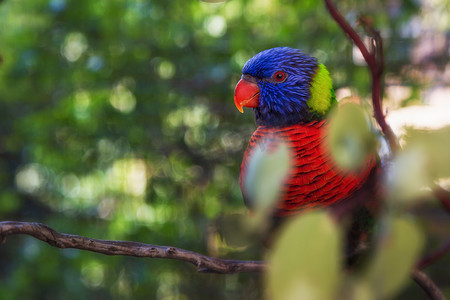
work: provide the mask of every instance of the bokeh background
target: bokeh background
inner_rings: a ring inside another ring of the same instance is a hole
[[[238,184],[239,167],[246,144],[255,127],[251,110],[242,115],[233,107],[233,90],[245,61],[261,50],[277,46],[292,46],[317,57],[330,70],[338,98],[358,98],[365,104],[370,96],[369,75],[360,55],[330,17],[321,1],[305,0],[233,0],[223,3],[211,3],[194,0],[150,1],[138,0],[0,0],[0,219],[42,222],[59,231],[103,239],[128,240],[179,247],[218,257],[261,260],[263,250],[259,244],[231,243],[223,238],[223,230],[231,236],[234,229],[223,221],[227,215],[246,214]],[[254,274],[218,275],[197,273],[193,266],[177,261],[108,256],[75,250],[60,250],[29,237],[10,236],[0,248],[0,299],[212,299],[261,299],[263,292],[261,278]],[[339,1],[339,8],[354,26],[359,13],[370,15],[385,40],[386,76],[386,105],[389,109],[388,120],[400,135],[404,132],[404,125],[436,129],[450,124],[450,67],[449,56],[450,34],[450,2],[446,0],[371,1]],[[413,209],[429,238],[428,250],[450,235],[450,219],[435,201],[416,205]],[[429,270],[429,275],[448,293],[450,289],[450,261],[448,257]],[[412,283],[398,298],[423,299],[424,293]]]

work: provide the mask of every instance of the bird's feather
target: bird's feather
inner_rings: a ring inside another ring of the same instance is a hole
[[[257,147],[263,147],[265,151],[270,151],[282,142],[286,143],[290,149],[292,165],[283,187],[274,211],[274,216],[281,217],[298,213],[301,209],[329,206],[348,198],[364,184],[373,168],[375,168],[377,163],[375,154],[369,157],[362,168],[357,171],[349,171],[341,169],[333,160],[327,145],[326,137],[328,124],[325,120],[282,127],[259,126],[250,139],[241,167],[240,184],[248,206],[252,206],[251,200],[245,194],[245,177],[250,158]]]

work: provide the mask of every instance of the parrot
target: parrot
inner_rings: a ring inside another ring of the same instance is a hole
[[[246,177],[251,159],[257,148],[271,148],[264,144],[276,135],[275,143],[284,142],[290,150],[291,161],[288,174],[284,180],[277,200],[272,209],[273,218],[278,220],[301,213],[306,210],[334,207],[354,202],[356,198],[364,200],[377,196],[379,188],[376,182],[379,175],[379,163],[376,152],[368,154],[359,170],[347,170],[339,166],[333,159],[326,139],[330,125],[329,114],[338,104],[333,88],[331,78],[327,68],[315,58],[304,53],[300,50],[288,47],[276,47],[256,54],[246,62],[242,70],[242,75],[235,88],[234,103],[238,110],[243,114],[243,107],[253,108],[257,128],[250,139],[242,161],[239,182],[245,204],[251,211],[258,199],[252,199],[246,189]]]

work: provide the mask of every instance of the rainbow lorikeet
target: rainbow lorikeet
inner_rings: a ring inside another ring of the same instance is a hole
[[[291,150],[291,167],[281,189],[281,194],[275,205],[273,213],[274,217],[281,218],[295,214],[307,208],[329,207],[348,202],[357,197],[371,197],[377,193],[373,178],[379,168],[376,153],[369,155],[361,168],[355,171],[344,170],[335,163],[327,146],[326,137],[329,124],[327,117],[329,112],[337,103],[329,74],[325,66],[319,63],[316,58],[307,55],[296,49],[285,47],[279,47],[260,52],[250,59],[243,68],[242,76],[235,89],[234,102],[239,111],[243,112],[243,107],[253,107],[258,127],[251,137],[241,165],[240,184],[246,205],[251,208],[257,200],[250,198],[245,188],[246,174],[251,157],[257,147],[266,147],[262,144],[271,136],[275,136],[288,145]]]

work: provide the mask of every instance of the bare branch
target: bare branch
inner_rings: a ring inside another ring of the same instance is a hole
[[[167,246],[161,246],[129,241],[117,241],[93,239],[86,237],[58,232],[46,225],[39,223],[8,221],[0,222],[0,239],[3,245],[8,235],[14,235],[23,234],[28,235],[45,242],[54,247],[61,248],[70,248],[90,251],[108,255],[118,255],[140,257],[173,259],[187,262],[196,266],[198,272],[207,272],[225,274],[231,274],[243,272],[262,272],[267,268],[266,263],[262,261],[249,261],[220,259],[206,256],[201,254],[178,248]],[[417,269],[412,271],[412,278],[422,287],[432,300],[441,300],[445,298],[440,290],[428,276]]]
[[[364,43],[361,39],[358,34],[339,12],[333,3],[329,0],[324,0],[327,8],[330,14],[333,18],[338,24],[344,32],[353,42],[360,50],[365,60],[369,66],[370,70],[376,69],[376,62],[374,58],[367,48]]]
[[[172,259],[184,261],[193,264],[199,272],[208,272],[226,274],[230,274],[242,272],[261,272],[265,267],[265,263],[261,261],[249,261],[218,259],[175,247],[154,245],[127,241],[118,241],[102,240],[62,233],[58,232],[46,225],[39,223],[5,221],[0,223],[0,237],[4,242],[7,235],[23,234],[28,235],[45,242],[54,247],[63,248],[71,248],[85,250],[110,255],[119,255],[139,257],[160,258]]]
[[[382,102],[383,88],[384,56],[382,39],[379,31],[374,29],[371,18],[365,17],[360,17],[359,22],[364,28],[366,32],[371,38],[372,47],[369,51],[359,35],[340,13],[331,0],[324,0],[326,6],[330,14],[345,33],[360,50],[370,70],[372,81],[372,100],[374,115],[381,129],[389,144],[391,151],[395,154],[400,148],[397,138],[389,125],[386,121],[383,112]],[[417,264],[417,269],[413,271],[412,276],[415,281],[422,287],[431,299],[445,299],[442,292],[428,276],[419,270],[428,266],[436,261],[450,251],[450,241],[441,247],[423,258]],[[435,194],[446,210],[450,212],[450,197],[448,192],[438,186],[433,189]]]
[[[433,188],[434,195],[436,196],[441,203],[444,209],[446,209],[447,212],[450,213],[450,192],[446,190],[440,186],[439,185],[435,185]]]
[[[384,64],[382,52],[383,51],[381,38],[378,31],[373,28],[370,22],[364,21],[364,19],[360,17],[360,22],[362,22],[369,34],[371,34],[374,47],[374,51],[369,51],[358,34],[340,13],[332,2],[331,0],[324,0],[326,6],[330,14],[341,28],[359,49],[369,67],[372,79],[372,101],[375,119],[376,119],[393,152],[397,151],[400,148],[396,137],[393,131],[385,119],[382,106],[382,79]]]
[[[422,270],[434,263],[441,258],[450,251],[450,240],[447,240],[442,246],[430,253],[425,256],[416,264],[416,268],[420,270]]]
[[[413,271],[412,276],[415,282],[422,287],[423,291],[424,290],[431,300],[445,300],[446,298],[442,292],[432,280],[424,273],[423,272],[416,269],[416,270]]]
[[[339,12],[331,0],[324,0],[326,6],[332,17],[346,34],[360,50],[366,62],[369,67],[372,79],[372,101],[375,118],[388,142],[391,149],[394,153],[400,149],[397,138],[392,129],[386,121],[383,113],[382,100],[383,82],[382,77],[384,69],[384,56],[382,39],[378,30],[374,29],[372,21],[369,17],[359,17],[358,21],[364,28],[367,33],[372,39],[373,50],[369,51],[359,35]],[[439,186],[435,186],[433,190],[438,199],[446,210],[450,213],[450,193]]]

